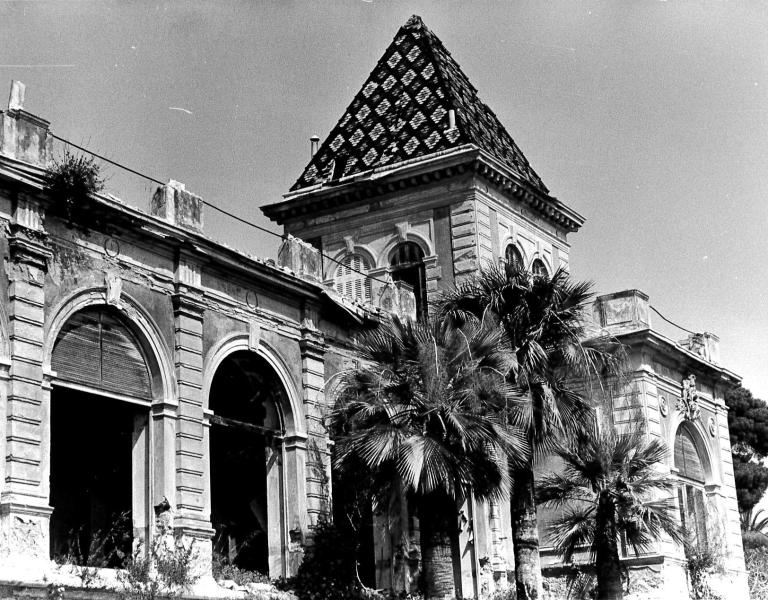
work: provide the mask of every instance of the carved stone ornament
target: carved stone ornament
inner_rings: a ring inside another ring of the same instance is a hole
[[[708,429],[711,436],[714,437],[716,436],[716,428],[717,430],[715,419],[712,417],[710,417],[708,423]]]
[[[106,288],[105,297],[107,305],[119,306],[122,292],[122,281],[120,277],[117,273],[105,273],[105,286]]]
[[[669,405],[666,396],[659,396],[659,409],[662,416],[666,417],[669,412]]]
[[[682,390],[681,397],[678,403],[677,407],[683,415],[684,419],[692,421],[698,419],[701,413],[698,403],[698,393],[696,389],[695,375],[690,375],[682,380]]]

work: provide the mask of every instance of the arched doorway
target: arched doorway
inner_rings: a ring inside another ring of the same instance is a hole
[[[707,522],[708,517],[706,509],[704,485],[706,481],[706,468],[695,441],[695,432],[688,423],[683,423],[678,429],[675,436],[674,449],[674,464],[681,482],[678,492],[678,501],[681,523],[686,532],[689,542],[695,547],[703,550],[708,544]]]
[[[417,319],[421,320],[427,318],[427,304],[426,269],[424,263],[424,253],[419,245],[414,242],[402,242],[395,247],[391,254],[390,263],[392,281],[401,281],[412,287],[416,302]]]
[[[282,468],[282,445],[285,428],[282,408],[287,402],[287,395],[278,375],[264,358],[251,351],[239,350],[228,355],[218,366],[211,382],[209,401],[211,427],[210,432],[211,519],[214,530],[214,560],[274,576],[283,575],[285,545],[284,541],[285,519]]]
[[[51,368],[56,373],[51,392],[50,501],[53,511],[51,518],[51,556],[77,563],[106,567],[121,567],[131,555],[134,539],[146,535],[149,488],[149,415],[153,394],[152,362],[130,323],[112,306],[91,306],[73,314],[58,333],[51,355]]]

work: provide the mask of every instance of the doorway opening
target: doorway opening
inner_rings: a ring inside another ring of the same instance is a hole
[[[51,517],[51,555],[55,559],[74,564],[113,568],[123,567],[132,553],[134,534],[133,486],[135,453],[142,440],[148,419],[148,411],[145,407],[81,391],[55,386],[52,392],[51,411],[51,454],[50,499],[53,510]]]
[[[279,411],[286,395],[277,375],[265,360],[253,352],[237,351],[225,358],[215,373],[211,386],[209,406],[212,412],[210,435],[211,518],[214,531],[214,559],[239,568],[276,576],[283,573],[276,572],[283,559],[282,474],[281,447],[283,431],[282,416]]]

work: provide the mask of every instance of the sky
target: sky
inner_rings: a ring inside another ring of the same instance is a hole
[[[720,335],[722,364],[744,377],[744,385],[768,401],[768,4],[755,0],[542,0],[408,2],[393,0],[202,2],[0,1],[0,95],[14,78],[27,84],[25,109],[51,121],[52,132],[162,181],[176,179],[207,200],[277,232],[258,207],[280,200],[308,163],[312,133],[325,138],[408,16],[418,13],[444,43],[554,195],[587,218],[584,228],[570,236],[572,276],[593,281],[599,294],[634,287],[649,293],[651,304],[677,324]],[[205,228],[210,237],[261,256],[275,256],[277,239],[207,210]],[[154,184],[109,168],[107,190],[146,210]],[[653,325],[677,340],[686,336],[654,316]]]

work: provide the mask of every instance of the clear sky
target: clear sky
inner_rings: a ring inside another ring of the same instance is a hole
[[[16,78],[27,84],[26,109],[50,120],[54,132],[162,180],[177,179],[208,200],[264,225],[259,206],[279,200],[309,160],[309,135],[327,135],[399,28],[415,12],[438,35],[512,135],[553,194],[588,218],[581,232],[571,236],[573,275],[594,281],[600,293],[631,287],[643,289],[662,313],[688,328],[720,334],[723,364],[744,376],[745,386],[768,401],[768,4],[755,0],[614,0],[402,2],[387,0],[236,2],[172,2],[0,1],[0,86]],[[210,236],[258,255],[273,256],[275,240],[207,211],[205,228]],[[109,188],[129,202],[146,209],[153,185],[110,169]],[[653,324],[679,338],[685,334],[665,328],[657,317]]]

